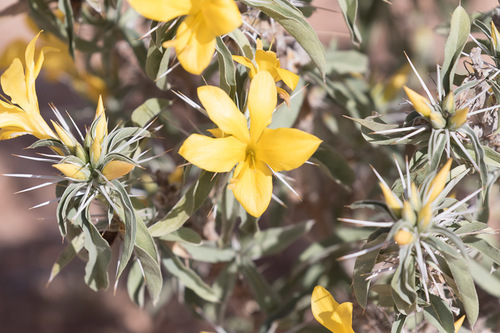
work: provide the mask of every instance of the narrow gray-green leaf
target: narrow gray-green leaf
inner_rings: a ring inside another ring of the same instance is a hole
[[[338,183],[343,185],[348,188],[350,188],[355,180],[355,176],[354,172],[349,165],[343,156],[339,153],[333,148],[325,143],[322,143],[318,149],[311,158],[311,161],[319,164],[320,168],[332,179]]]
[[[212,188],[216,182],[211,172],[202,171],[198,179],[187,191],[176,204],[167,214],[163,219],[159,221],[149,228],[150,232],[153,237],[160,237],[165,235],[180,228],[188,219],[205,201]]]
[[[210,286],[206,284],[200,276],[193,270],[185,266],[173,252],[166,246],[162,244],[162,251],[164,255],[162,262],[167,271],[178,278],[180,282],[197,294],[200,297],[209,302],[218,302],[219,300],[218,296]]]
[[[148,123],[154,118],[158,116],[165,108],[171,104],[169,100],[157,98],[151,98],[147,100],[133,111],[131,118],[134,124],[139,127],[144,127]]]
[[[234,99],[236,91],[235,65],[230,51],[220,37],[216,37],[216,47],[217,55],[219,70],[219,78],[220,82],[219,84],[220,88],[224,90],[232,99]]]
[[[430,305],[424,308],[424,318],[430,323],[441,333],[455,333],[453,315],[447,304],[439,297],[430,293]]]
[[[441,80],[444,91],[444,95],[446,95],[451,91],[457,62],[466,43],[470,33],[470,20],[468,14],[462,6],[458,6],[455,10],[452,16],[451,23],[450,33],[446,42],[445,47],[444,62],[441,71]]]
[[[350,31],[352,44],[359,45],[362,41],[361,35],[356,25],[356,21],[358,5],[358,0],[338,0],[343,15],[347,25]]]
[[[293,243],[298,238],[308,233],[314,224],[314,220],[301,223],[282,227],[271,228],[258,232],[247,245],[248,247],[247,255],[254,260],[266,256],[278,253],[282,251]]]

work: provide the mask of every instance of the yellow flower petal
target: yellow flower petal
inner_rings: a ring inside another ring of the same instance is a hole
[[[292,72],[282,68],[276,68],[277,71],[279,76],[283,81],[291,90],[295,89],[299,81],[299,76]]]
[[[427,193],[428,196],[427,203],[432,203],[439,195],[443,190],[445,186],[449,173],[452,162],[452,159],[448,159],[447,163],[443,166],[443,167],[436,175],[429,186]]]
[[[423,206],[419,212],[418,216],[419,222],[423,228],[426,228],[430,222],[432,218],[432,212],[430,204],[430,202],[429,202]]]
[[[316,320],[331,331],[335,333],[354,333],[352,326],[352,314],[353,306],[351,302],[346,302],[339,305],[328,291],[324,288],[320,286],[316,286],[312,294],[311,301],[311,306],[312,312]]]
[[[245,57],[241,56],[236,56],[234,55],[232,56],[233,60],[250,69],[249,75],[251,80],[254,77],[257,72],[257,70],[255,66],[251,60]]]
[[[239,163],[234,172],[234,177],[231,181],[229,188],[233,190],[235,197],[249,214],[255,217],[262,215],[269,205],[272,195],[272,178],[270,170],[266,166],[261,164],[257,165],[253,165],[250,156],[243,162]]]
[[[241,15],[234,0],[212,0],[208,1],[204,1],[201,8],[206,24],[211,31],[213,35],[218,36],[226,34],[239,27],[242,23]]]
[[[220,88],[212,86],[202,86],[197,89],[199,99],[206,110],[210,119],[225,133],[234,136],[243,142],[249,142],[250,138],[245,116],[241,113],[228,95]]]
[[[279,67],[279,62],[275,53],[271,51],[265,51],[257,48],[255,55],[255,61],[257,65],[257,71],[268,71],[271,75],[275,82],[280,80],[280,78],[276,68]]]
[[[88,177],[84,171],[83,167],[75,164],[67,163],[62,163],[58,164],[53,164],[52,166],[57,169],[67,177],[80,181],[87,180]]]
[[[256,159],[263,162],[276,172],[291,170],[297,168],[307,161],[316,150],[322,141],[315,136],[297,129],[287,128],[283,128],[273,129],[265,128],[260,139],[256,145],[255,149],[256,155]]]
[[[465,315],[464,315],[458,319],[454,324],[455,333],[458,333],[460,329],[461,328],[465,318]]]
[[[29,114],[38,113],[37,106],[32,105],[28,99],[28,94],[23,66],[19,58],[15,58],[11,65],[2,75],[0,79],[1,85],[3,90],[5,94],[11,98],[12,103],[20,106],[23,110]]]
[[[108,180],[110,181],[123,176],[129,173],[135,166],[134,164],[123,161],[118,160],[114,160],[109,162],[103,167],[102,172],[103,176]]]
[[[214,172],[229,172],[238,163],[245,160],[246,145],[233,136],[222,138],[212,138],[196,134],[194,134],[188,137],[179,150],[179,154],[185,158],[186,160],[202,169]]]
[[[411,103],[417,112],[423,116],[427,118],[429,118],[431,114],[432,109],[430,107],[430,102],[426,98],[409,88],[405,86],[404,85],[404,89]]]
[[[160,21],[169,21],[176,17],[188,14],[194,10],[193,4],[200,1],[193,0],[159,0],[129,0],[130,5],[138,12],[143,16],[149,19]]]
[[[271,122],[273,110],[275,109],[277,102],[277,92],[274,80],[270,74],[266,71],[259,71],[252,80],[250,85],[248,97],[248,106],[250,113],[251,126],[250,127],[250,136],[254,143],[258,141],[263,131]]]
[[[163,43],[163,47],[167,48],[168,47],[174,46],[177,54],[178,59],[184,69],[192,74],[200,75],[209,64],[215,51],[215,36],[211,31],[204,20],[202,13],[201,12],[195,15],[186,17],[186,18],[179,26],[175,40],[169,41]]]

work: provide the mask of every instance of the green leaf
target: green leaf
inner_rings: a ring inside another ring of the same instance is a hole
[[[204,282],[202,278],[193,270],[185,266],[179,259],[167,246],[162,244],[161,248],[164,256],[162,263],[168,272],[178,278],[180,282],[190,289],[203,299],[210,302],[218,302],[219,298],[212,288]]]
[[[323,142],[318,149],[313,155],[310,159],[313,162],[318,163],[320,167],[325,173],[325,174],[338,183],[348,188],[350,188],[355,180],[355,176],[354,172],[349,165],[343,156],[337,152],[334,148]]]
[[[85,241],[84,246],[88,253],[88,261],[85,267],[85,282],[90,288],[96,291],[100,289],[106,289],[109,283],[108,274],[108,266],[111,259],[111,250],[107,241],[103,239],[100,233],[94,225],[89,220],[86,214],[81,214],[82,226]]]
[[[445,45],[444,61],[442,67],[440,80],[442,84],[442,88],[445,96],[452,90],[453,81],[458,60],[470,34],[470,21],[467,13],[463,7],[458,6],[453,13],[451,23],[450,33]]]
[[[356,50],[335,50],[328,50],[326,54],[326,58],[327,62],[326,72],[329,74],[333,72],[339,75],[356,74],[365,74],[369,67],[369,60],[367,55],[360,52]]]
[[[365,278],[370,275],[376,263],[380,251],[380,247],[378,247],[370,251],[365,254],[358,257],[355,263],[353,275],[353,289],[357,300],[362,308],[366,308],[370,281]],[[362,250],[373,248],[386,241],[387,233],[382,233],[374,239],[369,241],[363,246]]]
[[[459,294],[458,296],[462,302],[467,316],[467,319],[472,326],[474,325],[478,317],[479,311],[479,303],[473,279],[469,269],[469,260],[468,260],[458,253],[456,249],[442,241],[436,238],[426,240],[427,243],[432,243],[434,248],[438,249],[442,253],[452,275],[453,279],[456,284]]]
[[[483,262],[483,264],[474,260],[473,259],[470,263],[471,272],[475,282],[480,288],[487,292],[491,295],[496,297],[500,297],[500,278],[497,272],[492,272],[487,268]]]
[[[135,125],[139,127],[143,127],[147,124],[154,118],[158,116],[164,109],[172,103],[169,100],[157,98],[150,98],[134,110],[131,116],[132,121]]]
[[[163,219],[159,221],[149,228],[150,232],[153,237],[161,237],[180,228],[199,207],[204,203],[216,181],[214,178],[214,174],[210,172],[202,171],[198,179],[187,191],[176,204],[167,214]]]
[[[391,280],[391,289],[395,307],[402,313],[408,315],[416,310],[417,294],[415,283],[415,256],[412,254],[413,246],[408,245],[400,247],[399,252],[399,256],[400,262]]]
[[[111,198],[117,198],[119,201],[115,200],[115,206],[119,209],[115,212],[125,227],[125,231],[123,239],[123,245],[119,263],[116,275],[116,280],[118,280],[129,261],[133,251],[136,238],[137,226],[136,213],[129,196],[122,184],[116,179],[112,181],[114,188],[114,192],[118,194],[118,197],[114,196]]]
[[[232,260],[236,257],[236,253],[234,249],[230,248],[219,248],[212,244],[205,241],[201,246],[197,246],[188,244],[183,244],[182,246],[189,254],[193,260],[204,262],[213,263],[224,262],[228,262]]]
[[[77,236],[73,238],[66,248],[62,252],[54,264],[51,270],[50,276],[48,282],[49,285],[53,280],[68,263],[72,261],[77,254],[83,249],[85,240],[83,232]]]
[[[398,314],[395,321],[394,322],[391,329],[391,333],[403,333],[405,324],[408,317],[407,316],[402,314]]]
[[[144,306],[145,294],[145,283],[141,268],[141,266],[138,261],[134,261],[131,266],[128,273],[127,282],[127,289],[129,296],[131,300],[142,308]]]
[[[496,247],[492,245],[487,241],[483,239],[476,236],[467,236],[463,238],[464,243],[478,250],[479,252],[488,257],[492,260],[498,265],[500,265],[500,250]]]
[[[258,9],[281,24],[285,30],[292,35],[308,54],[320,72],[323,78],[325,77],[326,62],[324,49],[316,33],[299,10],[288,1],[284,0],[242,0],[242,2],[247,5]]]
[[[356,19],[358,7],[358,0],[338,0],[341,10],[351,35],[351,40],[353,44],[358,45],[362,42],[361,35],[356,25]]]
[[[249,59],[253,59],[254,55],[254,52],[248,40],[248,39],[240,29],[236,29],[231,32],[228,35],[237,45],[240,50],[241,54]]]
[[[314,220],[287,226],[267,229],[259,232],[254,236],[252,237],[250,242],[244,246],[248,248],[246,255],[247,255],[254,260],[258,259],[262,257],[278,253],[282,251],[293,243],[298,238],[308,233],[314,224]]]
[[[137,225],[137,232],[135,240],[135,253],[139,262],[140,262],[146,287],[155,305],[159,299],[162,288],[163,281],[162,277],[160,264],[158,261],[158,254],[156,246],[153,239],[149,233],[147,227],[139,216],[136,217]]]
[[[64,15],[65,19],[64,23],[65,25],[65,30],[67,39],[68,49],[69,54],[74,58],[74,54],[75,44],[73,26],[73,21],[74,21],[72,5],[70,0],[58,0],[58,7]]]
[[[70,212],[71,208],[71,204],[74,203],[74,198],[77,193],[83,188],[85,184],[81,183],[70,183],[65,189],[62,195],[57,195],[61,197],[56,210],[56,216],[58,223],[59,229],[62,237],[65,237],[67,232],[66,225],[66,221],[68,217],[68,213]],[[57,190],[62,189],[58,182]],[[76,213],[76,211],[73,212]]]
[[[219,85],[233,100],[236,93],[236,89],[235,66],[232,57],[231,53],[225,44],[220,37],[216,37],[216,46],[217,56],[219,68],[219,77],[220,81]]]
[[[455,333],[454,324],[454,320],[453,315],[447,304],[439,297],[430,293],[430,305],[424,308],[424,318],[436,328],[437,328],[440,333]]]
[[[243,259],[240,263],[239,269],[243,274],[248,282],[257,302],[262,310],[263,310],[267,313],[271,312],[274,309],[281,303],[279,296],[258,270],[254,263],[248,259]]]
[[[188,244],[196,246],[201,244],[202,240],[201,236],[195,231],[188,228],[182,227],[166,235],[160,237],[161,240],[169,241],[174,242],[179,242],[183,244]]]

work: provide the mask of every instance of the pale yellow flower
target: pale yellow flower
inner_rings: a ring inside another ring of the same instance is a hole
[[[321,286],[316,286],[313,291],[311,299],[311,310],[316,320],[332,332],[337,333],[354,333],[352,326],[352,318],[353,304],[350,302],[346,302],[339,304],[327,290]]]
[[[302,165],[315,151],[321,142],[317,137],[296,129],[284,128],[272,129],[266,128],[271,122],[272,114],[277,102],[277,94],[274,79],[266,70],[256,74],[250,85],[248,104],[251,124],[249,129],[244,115],[239,111],[234,103],[224,91],[218,87],[206,86],[198,88],[198,96],[210,118],[218,127],[220,131],[212,131],[218,134],[216,138],[195,134],[191,135],[180,148],[179,153],[189,162],[203,169],[213,172],[229,172],[236,166],[230,187],[236,198],[249,214],[258,217],[266,210],[270,202],[272,194],[272,172],[292,170]]]
[[[233,0],[129,0],[130,5],[142,15],[147,18],[158,21],[169,21],[177,17],[187,15],[179,26],[175,39],[164,43],[163,47],[175,47],[178,59],[184,69],[190,73],[200,75],[209,64],[215,51],[216,37],[229,33],[238,27],[242,24],[241,14]]]
[[[35,58],[35,44],[40,34],[40,32],[28,45],[25,52],[26,69],[19,58],[15,58],[10,66],[3,74],[0,79],[3,92],[10,98],[10,102],[4,95],[0,101],[0,140],[10,139],[21,135],[30,134],[40,139],[56,138],[56,136],[42,117],[41,118],[35,87],[35,81],[40,71],[44,58],[43,49]]]

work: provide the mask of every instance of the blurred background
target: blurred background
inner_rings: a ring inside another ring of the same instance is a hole
[[[78,261],[72,262],[49,286],[47,283],[52,265],[64,247],[56,224],[54,203],[35,209],[30,208],[54,198],[54,187],[49,187],[19,194],[14,193],[37,184],[32,180],[1,176],[0,184],[0,332],[39,333],[87,332],[103,333],[124,332],[197,332],[213,328],[174,299],[162,308],[141,310],[129,300],[123,280],[114,295],[113,290],[95,293],[83,283],[84,264]],[[432,71],[436,63],[441,62],[445,37],[439,33],[458,1],[432,0],[395,0],[391,3],[381,0],[361,0],[360,5],[360,27],[364,41],[359,49],[368,55],[367,76],[374,87],[387,81],[405,65],[404,50],[421,66]],[[68,110],[80,123],[90,123],[95,109],[94,98],[87,98],[66,79],[52,79],[42,74],[37,81],[37,92],[42,114],[51,117],[48,103],[53,102],[59,110]],[[312,5],[316,9],[309,19],[326,48],[335,45],[335,49],[352,49],[350,35],[335,0],[313,0]],[[27,22],[25,1],[3,0],[0,5],[0,33],[0,59],[13,50],[15,41],[24,40],[22,50],[35,33]],[[50,175],[56,172],[48,164],[29,162],[13,155],[23,153],[23,149],[34,141],[29,137],[21,137],[0,143],[0,174],[18,173]],[[374,183],[371,176],[362,176],[367,170],[353,168],[361,175],[353,185],[356,195],[348,194],[335,184],[327,186],[332,200],[340,200],[347,204],[356,199],[373,197],[370,186],[365,185],[367,177]],[[462,4],[469,13],[490,11],[499,3],[495,0],[463,0]],[[132,111],[142,100],[141,91],[149,89],[147,85],[137,88],[135,95],[128,97],[119,107]],[[327,219],[312,230],[312,237],[322,239],[322,231],[330,229],[338,222]],[[321,212],[303,209],[299,212],[303,218],[320,218]],[[351,163],[358,162],[354,152],[344,151]],[[174,99],[169,93],[158,91],[156,95]],[[491,200],[500,200],[496,187]],[[493,211],[492,222],[498,223],[498,213]],[[142,77],[141,82],[148,80],[143,74],[131,73]],[[110,98],[108,107],[112,110],[114,101]],[[292,248],[287,253],[290,257],[296,254]],[[338,104],[332,103],[327,107],[340,108]],[[282,255],[280,261],[292,260]]]

